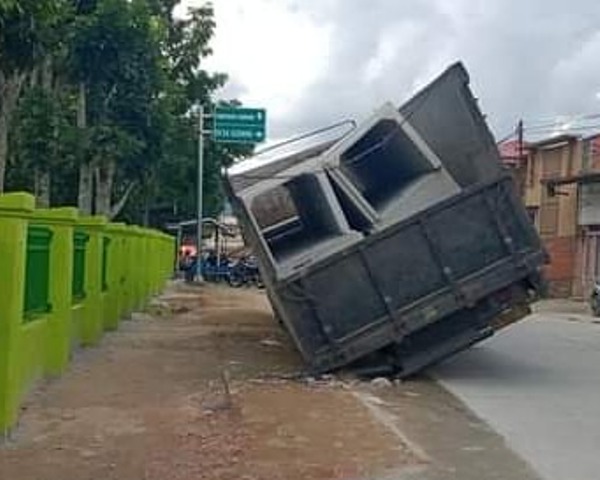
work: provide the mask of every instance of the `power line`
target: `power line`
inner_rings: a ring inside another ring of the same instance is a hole
[[[517,136],[517,131],[515,130],[501,138],[501,139],[495,142],[498,144],[503,143],[507,141],[512,138]]]
[[[346,119],[331,125],[308,132],[268,147],[266,147],[255,154],[255,157],[259,156],[265,153],[282,147],[291,144],[335,129],[347,124],[351,124],[352,128],[339,138],[343,138],[351,132],[356,128],[356,121],[353,119]]]
[[[575,121],[591,119],[596,119],[600,118],[600,113],[588,113],[586,114],[558,115],[546,117],[542,117],[535,119],[524,119],[524,123],[528,125],[535,126],[540,126],[549,125],[557,123],[565,123],[571,121]]]
[[[586,125],[574,126],[566,128],[561,128],[560,126],[540,128],[524,128],[525,132],[534,134],[555,133],[563,133],[567,134],[574,131],[583,131],[593,129],[600,129],[600,124],[594,124],[590,125]]]

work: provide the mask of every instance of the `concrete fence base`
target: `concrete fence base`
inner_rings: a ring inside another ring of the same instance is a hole
[[[33,196],[23,193],[0,195],[0,437],[6,436],[17,421],[20,404],[35,381],[44,377],[61,375],[67,367],[74,348],[97,344],[105,331],[118,329],[120,320],[136,309],[142,308],[147,300],[162,289],[171,274],[175,253],[174,238],[156,231],[107,221],[102,217],[79,217],[74,208],[35,209]]]

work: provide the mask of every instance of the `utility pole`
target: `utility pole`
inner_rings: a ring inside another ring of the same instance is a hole
[[[520,119],[517,126],[518,148],[518,155],[519,165],[520,167],[524,159],[524,130],[523,121],[524,120]]]
[[[197,240],[196,244],[197,250],[196,277],[196,281],[201,282],[203,281],[202,274],[202,266],[201,262],[203,231],[203,174],[204,152],[204,109],[203,105],[200,105],[199,110],[198,153],[198,167],[197,190]]]

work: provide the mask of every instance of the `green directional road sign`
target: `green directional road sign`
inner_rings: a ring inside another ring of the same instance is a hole
[[[221,107],[214,110],[213,121],[213,140],[220,142],[229,142],[258,143],[264,141],[266,137],[266,110],[253,108],[227,108]]]

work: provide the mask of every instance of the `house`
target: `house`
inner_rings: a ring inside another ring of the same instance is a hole
[[[550,256],[550,263],[546,269],[546,276],[549,281],[551,295],[559,297],[586,297],[591,290],[594,279],[600,276],[600,134],[587,137],[570,134],[563,134],[528,144],[522,163],[513,168],[519,169],[521,182],[519,188],[530,216],[543,241]],[[509,152],[509,147],[504,147],[504,153]]]
[[[526,164],[526,160],[529,153],[528,143],[515,139],[502,142],[498,145],[500,156],[502,163],[512,174],[519,192],[522,198],[525,194]]]

